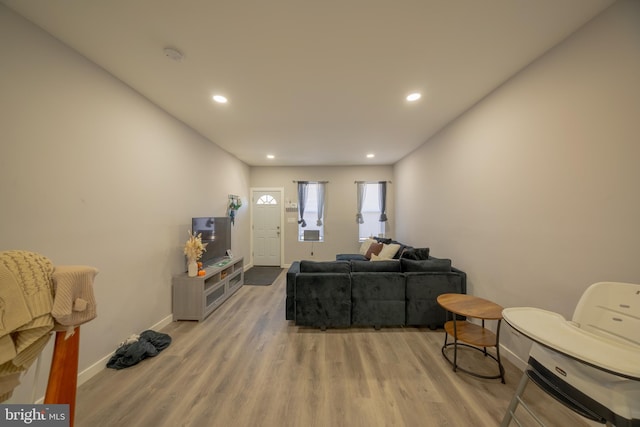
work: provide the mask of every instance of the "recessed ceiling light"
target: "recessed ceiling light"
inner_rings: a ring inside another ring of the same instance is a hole
[[[406,100],[411,102],[416,101],[421,98],[421,94],[417,92],[409,94],[406,98]]]
[[[214,101],[220,103],[227,103],[228,101],[226,97],[221,95],[214,95],[213,98]]]
[[[370,153],[365,156],[368,158],[374,158],[375,156],[375,154]]]
[[[272,154],[268,154],[266,157],[269,159],[273,159],[276,157]]]

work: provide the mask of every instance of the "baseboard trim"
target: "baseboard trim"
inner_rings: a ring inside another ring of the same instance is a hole
[[[78,387],[83,384],[103,370],[106,369],[106,364],[116,351],[113,351],[79,373],[78,376],[77,383]],[[156,330],[161,329],[166,326],[172,322],[172,315],[169,315],[147,329]]]
[[[116,350],[103,357],[87,368],[82,371],[78,373],[77,382],[77,388],[83,384],[106,368],[107,361],[113,356]],[[147,329],[156,330],[161,329],[168,325],[172,322],[172,314],[167,316],[158,322]],[[42,396],[33,403],[37,404],[42,404],[44,401],[44,396]]]
[[[500,344],[501,355],[505,357],[521,371],[524,372],[528,364],[527,362],[523,360],[519,357],[513,352],[502,344]]]

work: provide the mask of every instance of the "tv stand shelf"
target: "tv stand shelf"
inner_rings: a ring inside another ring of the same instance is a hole
[[[205,268],[206,273],[204,276],[190,277],[185,273],[173,276],[172,283],[172,302],[173,320],[193,320],[202,321],[243,285],[244,281],[244,268],[243,257],[240,257],[221,261]]]

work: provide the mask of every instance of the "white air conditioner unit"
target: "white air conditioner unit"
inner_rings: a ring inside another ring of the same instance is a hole
[[[305,241],[319,241],[320,239],[319,230],[304,230],[303,239]]]

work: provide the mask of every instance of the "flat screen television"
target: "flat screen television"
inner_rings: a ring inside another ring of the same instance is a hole
[[[206,250],[202,255],[200,260],[203,264],[206,267],[216,263],[226,257],[228,250],[231,250],[231,222],[229,217],[197,217],[192,219],[192,231],[201,235],[202,242],[206,245]]]

